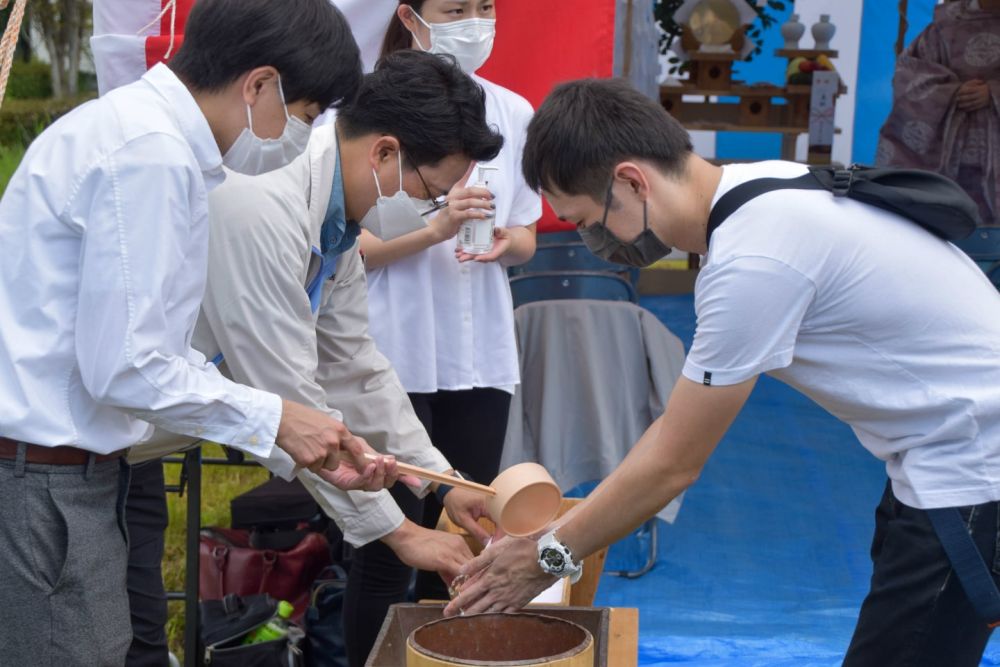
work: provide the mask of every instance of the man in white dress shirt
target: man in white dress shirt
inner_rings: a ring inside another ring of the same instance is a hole
[[[345,20],[326,0],[201,0],[190,13],[184,44],[169,68],[158,64],[143,79],[84,106],[58,121],[33,143],[0,202],[0,460],[0,664],[122,665],[130,636],[125,577],[127,539],[121,507],[128,477],[122,450],[144,439],[156,426],[225,443],[265,458],[278,446],[298,464],[345,488],[376,489],[395,481],[395,464],[381,459],[370,465],[359,461],[368,446],[327,414],[227,380],[190,345],[207,269],[207,191],[223,181],[223,163],[245,173],[260,173],[286,165],[306,148],[311,120],[327,107],[353,97],[362,78],[358,53]],[[348,450],[357,467],[340,463],[340,448]]]

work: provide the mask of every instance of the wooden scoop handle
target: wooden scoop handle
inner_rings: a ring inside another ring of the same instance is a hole
[[[397,468],[400,473],[412,475],[418,478],[468,490],[477,493],[489,496],[496,496],[496,490],[490,487],[443,473],[436,472],[420,467],[407,464],[397,461]],[[377,459],[378,455],[366,453],[365,457],[369,460]]]

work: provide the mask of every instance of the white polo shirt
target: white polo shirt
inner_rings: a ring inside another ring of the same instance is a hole
[[[922,508],[971,505],[1000,500],[1000,295],[966,254],[899,216],[824,192],[785,190],[765,194],[744,205],[716,230],[694,292],[698,326],[683,374],[694,382],[730,386],[765,372],[798,389],[851,426],[862,444],[886,464],[895,495],[907,505]],[[804,166],[783,161],[726,166],[714,202],[736,185],[759,177],[793,177],[806,173]]]
[[[461,390],[479,387],[494,387],[511,391],[520,380],[514,328],[512,300],[505,267],[499,263],[458,262],[454,255],[456,239],[450,239],[394,263],[368,271],[370,328],[379,350],[390,359],[408,393],[431,393],[441,390]],[[503,134],[505,142],[500,154],[486,165],[499,167],[492,175],[490,188],[496,196],[496,226],[506,227],[527,226],[537,221],[541,214],[541,197],[526,185],[520,169],[527,125],[534,113],[529,103],[517,94],[479,77],[473,76],[486,92],[486,120]]]

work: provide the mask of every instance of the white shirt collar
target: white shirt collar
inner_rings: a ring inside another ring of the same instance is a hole
[[[224,175],[222,168],[222,156],[208,122],[186,85],[163,62],[152,67],[142,78],[166,99],[181,131],[191,148],[201,170],[205,176],[206,186],[210,189],[223,181]]]

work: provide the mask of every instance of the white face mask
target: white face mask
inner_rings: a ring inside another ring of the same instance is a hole
[[[278,88],[286,119],[286,123],[281,136],[276,139],[263,139],[254,134],[252,128],[252,110],[247,104],[248,127],[244,128],[235,141],[223,157],[223,164],[236,172],[251,175],[262,174],[286,166],[305,151],[311,132],[312,127],[296,117],[289,114],[287,108],[279,75],[278,80]]]
[[[426,227],[427,223],[420,211],[430,209],[431,203],[411,197],[403,188],[402,177],[402,152],[399,151],[399,191],[391,196],[383,196],[376,171],[372,169],[379,197],[375,204],[365,215],[360,222],[360,226],[385,242],[403,235]]]
[[[413,34],[415,41],[422,50],[438,54],[449,54],[455,57],[462,70],[470,74],[479,69],[490,56],[495,38],[495,19],[468,19],[443,23],[428,23],[411,7],[414,16],[430,30],[430,48],[425,48],[417,36]]]

